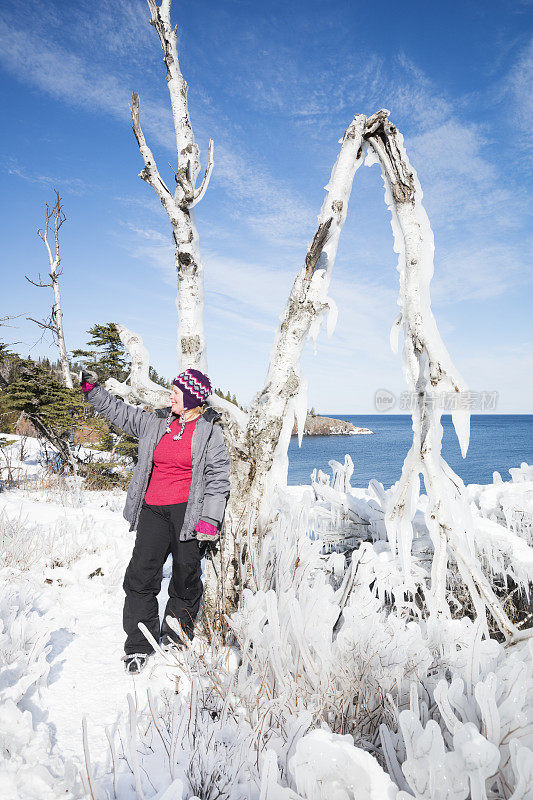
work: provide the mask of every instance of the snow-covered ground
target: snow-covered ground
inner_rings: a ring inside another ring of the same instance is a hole
[[[123,517],[124,491],[86,492],[80,480],[43,475],[36,440],[27,439],[20,462],[20,438],[9,438],[11,466],[27,476],[26,486],[0,492],[1,579],[0,590],[0,743],[4,758],[0,769],[1,800],[45,800],[62,797],[179,800],[227,798],[231,800],[341,800],[501,798],[533,799],[533,649],[527,640],[506,650],[495,640],[482,640],[479,626],[466,617],[432,622],[410,613],[408,603],[397,614],[385,612],[387,593],[401,587],[399,570],[383,531],[383,487],[373,481],[367,490],[342,487],[340,465],[329,482],[321,472],[311,486],[290,487],[280,498],[281,520],[254,557],[255,584],[231,622],[241,646],[242,664],[235,648],[218,651],[198,636],[189,653],[166,657],[156,653],[141,676],[127,676],[123,669],[122,579],[135,539]],[[533,467],[523,466],[511,471],[511,480],[467,488],[487,552],[526,585],[532,578]],[[429,567],[423,514],[426,498],[422,496],[414,520],[414,573],[422,580]],[[340,536],[329,535],[336,528],[366,534],[367,541],[346,558]],[[329,541],[329,555],[324,555],[324,541],[306,535],[311,529]],[[160,602],[163,609],[169,573],[167,565]]]

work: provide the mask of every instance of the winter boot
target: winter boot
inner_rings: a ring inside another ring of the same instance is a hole
[[[186,649],[186,646],[182,640],[178,638],[174,639],[167,634],[164,634],[161,639],[161,646],[163,650],[167,650],[175,646],[178,650],[182,650]]]
[[[146,664],[147,659],[150,654],[148,653],[136,653],[132,654],[126,654],[121,660],[125,661],[125,671],[130,674],[136,674],[140,673]]]

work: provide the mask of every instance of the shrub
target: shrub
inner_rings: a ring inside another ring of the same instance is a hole
[[[117,469],[116,463],[109,461],[99,461],[87,465],[87,473],[85,479],[85,488],[94,491],[110,490],[116,488],[126,490],[131,478],[131,472],[124,474]]]

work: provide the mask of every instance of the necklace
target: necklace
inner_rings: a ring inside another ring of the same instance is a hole
[[[181,419],[181,426],[180,430],[178,434],[173,436],[174,441],[181,439],[185,426],[186,422],[195,421],[201,414],[200,412],[197,416],[189,420],[185,420],[183,416]],[[166,421],[166,433],[171,434],[171,429],[170,427],[172,415],[172,411],[170,411]]]

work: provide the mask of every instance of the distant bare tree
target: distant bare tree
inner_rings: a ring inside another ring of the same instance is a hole
[[[70,372],[64,335],[59,279],[62,273],[59,240],[59,231],[66,219],[59,193],[55,189],[56,201],[53,207],[45,203],[45,218],[44,231],[38,229],[37,233],[45,245],[49,261],[51,283],[43,283],[40,273],[38,282],[32,280],[26,275],[27,281],[40,288],[52,288],[55,295],[50,317],[44,321],[39,321],[32,318],[27,318],[34,322],[42,329],[51,331],[59,348],[61,366],[65,387],[72,389],[73,385],[72,377]],[[52,247],[47,239],[52,231],[54,240]]]

